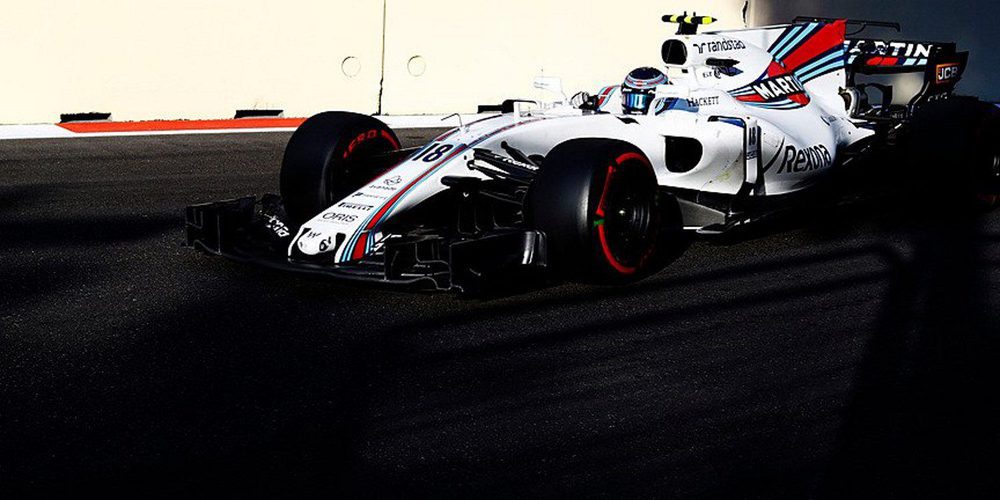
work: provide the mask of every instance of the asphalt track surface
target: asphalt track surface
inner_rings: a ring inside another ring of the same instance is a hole
[[[724,245],[696,242],[671,268],[627,289],[564,285],[491,300],[387,291],[266,271],[202,255],[182,246],[184,205],[274,190],[286,133],[0,142],[0,497],[101,494],[140,497],[432,496],[846,497],[994,496],[998,490],[1000,214],[965,216],[893,205],[804,215],[797,223],[749,235],[744,242]],[[426,138],[428,132],[403,133],[409,144]]]

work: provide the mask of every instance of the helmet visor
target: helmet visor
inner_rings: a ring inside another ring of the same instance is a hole
[[[648,110],[653,97],[651,93],[632,91],[627,90],[623,92],[622,98],[624,112],[631,114],[646,114]]]

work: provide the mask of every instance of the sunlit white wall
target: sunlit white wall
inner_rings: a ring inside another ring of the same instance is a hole
[[[583,90],[594,92],[602,85],[620,83],[629,70],[642,65],[661,65],[660,47],[664,39],[676,31],[676,25],[665,25],[661,19],[663,14],[689,11],[712,15],[720,19],[711,29],[744,27],[743,12],[744,0],[643,0],[620,3],[597,0],[474,2],[466,0],[436,0],[432,2],[410,2],[390,0],[387,21],[386,81],[383,108],[388,113],[410,113],[474,111],[476,103],[498,103],[506,97],[535,97],[531,84],[534,77],[542,74],[562,78],[567,93]],[[426,69],[421,76],[414,76],[407,64],[416,57]]]
[[[594,0],[508,0],[503,2],[456,0],[4,0],[0,12],[0,123],[43,123],[57,121],[61,113],[111,112],[116,120],[232,117],[236,109],[268,108],[285,110],[286,116],[306,116],[329,108],[374,113],[381,107],[383,114],[473,112],[477,104],[533,93],[530,80],[539,73],[563,76],[569,89],[591,89],[604,82],[619,80],[630,67],[658,62],[659,43],[670,30],[658,20],[662,14],[694,9],[721,18],[720,28],[742,26],[745,0],[633,0],[626,5]],[[383,25],[385,29],[384,87],[379,87],[383,76]]]

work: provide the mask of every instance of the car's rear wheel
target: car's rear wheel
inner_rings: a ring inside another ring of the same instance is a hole
[[[992,209],[1000,205],[1000,111],[994,108],[986,111],[976,129],[977,146],[974,161],[976,173],[975,181],[976,187],[976,195],[981,208]]]
[[[947,99],[925,104],[916,112],[907,146],[910,156],[908,163],[916,168],[917,176],[925,188],[933,191],[947,201],[982,210],[994,209],[1000,200],[1000,120],[996,108],[971,97],[957,96]]]
[[[528,224],[546,233],[550,266],[566,278],[604,284],[622,284],[637,281],[659,270],[670,253],[671,241],[680,237],[680,216],[674,198],[661,193],[650,160],[636,147],[620,141],[603,139],[576,139],[559,145],[549,153],[526,198],[525,208]]]
[[[296,130],[286,147],[280,177],[280,188],[286,212],[294,223],[301,224],[326,209],[332,204],[360,188],[367,182],[384,172],[389,166],[383,161],[374,160],[400,148],[399,140],[393,131],[382,122],[370,116],[345,112],[325,112],[309,118]]]

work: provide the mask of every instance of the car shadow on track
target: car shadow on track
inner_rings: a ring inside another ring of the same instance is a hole
[[[37,200],[43,198],[51,193],[52,188],[46,186],[30,185],[28,186],[0,186],[0,211],[8,211],[20,207],[29,206]]]
[[[405,295],[301,279],[189,254],[179,263],[205,275],[196,286],[172,290],[182,301],[170,309],[142,319],[115,323],[115,349],[104,352],[92,345],[80,369],[51,359],[35,383],[4,398],[19,417],[19,434],[5,437],[5,448],[18,451],[18,461],[5,472],[40,494],[96,491],[171,497],[210,494],[268,496],[407,494],[420,495],[636,494],[800,496],[878,491],[884,494],[990,490],[991,453],[996,451],[995,392],[988,386],[996,361],[995,270],[982,262],[997,243],[975,220],[932,219],[902,226],[904,245],[852,240],[830,249],[773,249],[768,255],[735,257],[729,248],[702,247],[665,274],[626,289],[566,286],[488,301],[464,301],[445,296]],[[79,234],[87,246],[133,240],[178,224],[166,216],[124,233]],[[26,237],[21,244],[56,245],[56,239]],[[729,252],[732,263],[706,255]]]
[[[22,248],[38,250],[54,246],[62,247],[87,246],[98,247],[132,242],[153,237],[174,229],[184,221],[178,216],[156,215],[130,215],[128,216],[103,216],[31,218],[15,222],[0,222],[0,232],[3,236],[3,243],[5,251]]]
[[[38,359],[31,368],[36,378],[16,383],[16,372],[0,390],[9,409],[5,416],[19,432],[2,431],[5,453],[0,465],[6,479],[0,489],[16,497],[78,495],[82,492],[99,492],[104,496],[226,496],[279,497],[342,493],[347,482],[349,440],[356,394],[367,386],[358,379],[374,361],[366,353],[366,345],[347,335],[331,339],[328,322],[336,317],[321,312],[330,301],[329,286],[307,285],[285,292],[293,298],[273,304],[271,286],[281,286],[286,278],[247,270],[236,293],[224,287],[184,291],[193,299],[158,317],[153,315],[130,324],[116,321],[113,332],[80,332],[97,338],[113,333],[114,345],[88,344],[85,352]]]
[[[840,441],[821,491],[831,497],[863,495],[913,497],[944,496],[986,497],[1000,490],[1000,481],[995,473],[1000,463],[1000,442],[996,429],[1000,399],[994,381],[999,380],[1000,326],[995,312],[997,268],[990,262],[1000,249],[996,236],[983,236],[980,222],[958,217],[937,221],[914,239],[914,256],[907,266],[895,270],[877,325],[858,373]]]
[[[745,494],[839,497],[872,493],[909,496],[966,494],[980,496],[997,490],[998,441],[995,426],[1000,401],[992,383],[997,377],[1000,323],[995,313],[997,272],[991,257],[997,255],[997,237],[988,234],[979,219],[945,213],[888,223],[903,232],[908,248],[872,245],[798,258],[786,258],[647,282],[624,289],[588,289],[545,298],[491,303],[469,310],[395,326],[375,360],[386,370],[405,363],[407,372],[440,370],[461,360],[479,360],[480,364],[501,364],[508,359],[590,343],[615,350],[605,354],[627,371],[632,357],[662,357],[666,343],[689,343],[662,326],[707,320],[711,329],[746,333],[747,310],[776,311],[774,319],[797,320],[774,306],[833,294],[844,296],[869,294],[874,304],[871,324],[850,314],[836,320],[865,340],[847,391],[823,397],[839,397],[832,420],[819,420],[816,427],[831,426],[834,440],[806,465],[789,463],[782,472],[776,443],[791,444],[777,435],[756,445],[769,450],[754,456],[759,463],[738,465],[722,476],[703,475],[693,468],[678,476],[644,470],[642,460],[620,453],[613,447],[634,444],[620,434],[586,443],[604,454],[585,464],[601,479],[590,486],[597,489],[625,476],[647,485],[661,484],[694,494]],[[708,294],[701,300],[678,299],[673,292],[687,288],[707,288],[741,280],[741,276],[776,274],[824,263],[843,267],[842,278],[805,278],[768,289],[721,297]],[[571,379],[615,375],[578,367],[556,377],[534,369],[507,374],[503,385],[512,399],[537,378],[565,384]],[[369,476],[402,490],[418,487],[441,493],[432,485],[404,474],[387,483],[385,467],[369,462]],[[739,414],[759,398],[781,407],[795,407],[790,395],[788,400],[751,397],[716,406],[714,411]],[[475,401],[482,396],[482,376],[452,384],[450,395]],[[637,311],[617,308],[621,298],[637,299],[650,305]],[[814,367],[830,369],[801,373],[808,380],[837,371],[820,360]],[[638,468],[602,464],[614,473],[598,474],[603,456]],[[587,349],[568,349],[597,364],[606,360]],[[753,391],[786,391],[796,385],[769,387],[761,378]],[[651,492],[628,480],[614,491]],[[604,307],[600,313],[579,315],[581,303]],[[664,333],[657,346],[636,332]],[[882,263],[871,270],[858,262],[870,256]],[[781,345],[784,326],[767,323]],[[471,337],[499,327],[505,334]],[[703,328],[692,335],[712,342]],[[830,334],[828,327],[799,333]],[[619,342],[594,340],[622,334]],[[555,316],[563,319],[546,323],[535,319]],[[656,366],[643,363],[641,368],[655,374]],[[656,420],[658,412],[647,410],[646,418]],[[569,360],[548,367],[557,372]],[[445,483],[456,477],[444,475],[436,478]],[[872,296],[868,285],[882,284]],[[663,441],[653,433],[644,441]],[[438,346],[419,353],[422,344]],[[706,482],[692,487],[694,477]],[[773,426],[774,433],[789,431]],[[663,355],[663,361],[679,361]],[[718,471],[720,463],[708,465]]]
[[[425,488],[428,494],[442,493],[436,486],[470,480],[414,464],[413,457],[396,458],[396,468],[418,467],[419,474],[401,475],[376,459],[379,449],[393,448],[409,434],[435,434],[424,428],[478,428],[467,420],[495,420],[467,436],[505,425],[495,414],[537,411],[537,416],[520,415],[522,425],[546,427],[533,419],[564,422],[547,430],[572,436],[576,427],[600,426],[600,413],[619,414],[623,408],[634,408],[606,431],[570,446],[527,442],[510,462],[492,464],[511,478],[531,474],[530,467],[557,477],[568,472],[551,462],[578,460],[571,491],[613,491],[640,494],[663,489],[693,495],[745,492],[802,494],[815,482],[776,443],[803,452],[795,438],[773,436],[788,427],[823,418],[809,412],[799,419],[753,411],[762,404],[791,412],[804,399],[832,391],[814,378],[842,378],[850,370],[811,352],[800,368],[787,352],[810,343],[841,343],[849,332],[832,327],[814,342],[794,321],[797,312],[786,307],[826,296],[879,291],[900,259],[886,247],[870,247],[689,274],[676,279],[656,280],[625,289],[586,289],[555,298],[520,301],[394,326],[375,357],[376,387],[419,374],[449,373],[451,377],[435,377],[429,384],[448,384],[447,396],[431,407],[411,402],[407,412],[392,412],[392,418],[405,423],[367,433],[379,435],[384,443],[368,451],[359,475],[397,491]],[[768,281],[792,268],[809,269],[863,263],[859,271],[801,281]],[[479,494],[518,483],[508,494],[536,493],[529,484],[486,480],[469,482],[467,494]],[[382,412],[389,402],[378,394],[368,394],[370,405]],[[648,401],[626,397],[623,404],[619,395],[634,392],[650,392]],[[482,405],[501,407],[492,414],[469,411]],[[747,281],[750,287],[737,290],[725,289],[731,283]],[[696,458],[684,457],[687,448],[702,449]],[[439,413],[463,416],[441,423]],[[554,447],[547,451],[528,452],[532,446]],[[560,410],[566,406],[578,408],[580,415]],[[771,323],[780,318],[793,320],[782,326]],[[735,464],[726,455],[749,459]],[[433,400],[437,392],[431,390],[422,396]],[[541,482],[541,491],[554,486]],[[789,371],[775,377],[772,370]],[[716,388],[706,395],[704,385]]]

